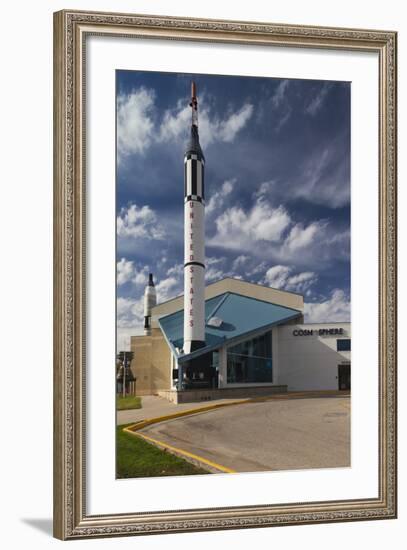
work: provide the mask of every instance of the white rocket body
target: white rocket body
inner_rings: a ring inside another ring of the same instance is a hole
[[[151,310],[157,304],[156,292],[153,281],[153,277],[152,274],[149,274],[149,280],[148,284],[145,289],[144,296],[144,335],[151,335]]]
[[[186,354],[205,346],[205,223],[204,219],[205,213],[204,190],[204,158],[199,143],[197,120],[197,101],[195,95],[195,86],[193,83],[191,104],[192,110],[192,116],[191,139],[184,160],[184,293],[184,343],[183,350]]]
[[[184,353],[189,353],[204,345],[205,341],[205,246],[204,203],[197,200],[197,196],[201,196],[203,163],[195,158],[185,159],[186,183],[187,193],[184,205]],[[192,193],[192,171],[200,175],[197,178],[197,190],[195,194]]]

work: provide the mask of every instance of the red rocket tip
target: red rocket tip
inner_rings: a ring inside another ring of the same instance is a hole
[[[196,85],[194,81],[192,81],[191,84],[191,100],[189,104],[192,109],[192,126],[198,127],[198,103],[196,95]]]

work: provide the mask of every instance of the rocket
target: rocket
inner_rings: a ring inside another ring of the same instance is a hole
[[[157,301],[156,296],[156,292],[153,280],[153,274],[149,272],[149,278],[144,294],[144,335],[148,336],[151,335],[151,309],[156,305]]]
[[[184,339],[183,352],[186,354],[205,346],[205,236],[204,215],[205,211],[204,190],[204,169],[205,159],[199,142],[198,125],[198,105],[195,82],[191,82],[191,97],[190,106],[192,110],[190,139],[184,157]]]

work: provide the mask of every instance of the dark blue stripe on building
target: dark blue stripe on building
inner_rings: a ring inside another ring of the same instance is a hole
[[[191,194],[193,195],[197,195],[197,172],[198,166],[197,168],[198,161],[193,159],[191,161],[191,176],[192,185]]]
[[[184,196],[188,195],[187,194],[187,163],[185,163],[184,166]]]

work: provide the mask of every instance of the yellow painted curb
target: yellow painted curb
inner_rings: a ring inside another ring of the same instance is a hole
[[[146,435],[139,432],[132,431],[125,427],[124,431],[138,437],[142,438],[159,446],[174,452],[181,455],[194,459],[200,463],[205,464],[220,471],[224,473],[237,473],[237,472],[224,466],[218,464],[202,457],[194,454],[188,451],[183,450],[168,444]]]
[[[138,431],[150,425],[173,419],[217,409],[222,407],[234,405],[246,402],[244,401],[235,401],[228,403],[220,403],[183,411],[150,419],[142,420],[123,429],[123,431],[129,434],[140,437],[146,440],[156,444],[161,447],[171,450],[178,454],[191,458],[203,464],[205,464],[223,473],[235,473],[237,472],[226,467],[184,450],[175,447],[150,437]]]
[[[150,425],[182,417],[209,411],[228,406],[230,406],[245,403],[250,401],[248,400],[243,400],[241,401],[236,401],[225,403],[221,403],[209,405],[202,407],[192,409],[188,409],[183,411],[149,419],[141,420],[125,428],[125,430],[137,431],[142,429]]]

